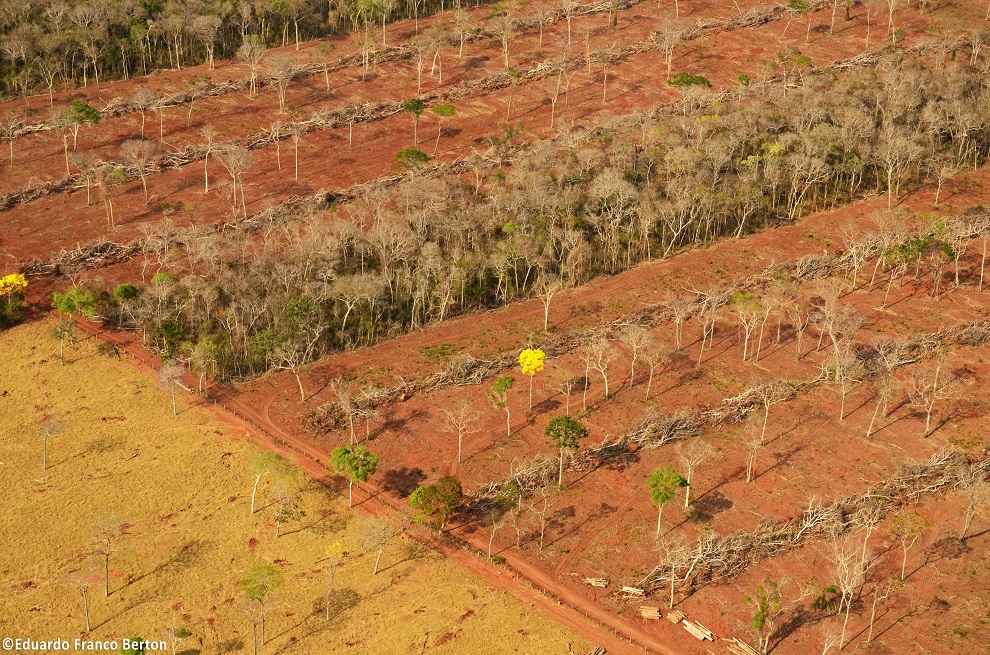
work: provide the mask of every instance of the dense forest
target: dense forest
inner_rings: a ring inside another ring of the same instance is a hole
[[[419,18],[441,10],[460,8],[460,1],[428,0],[332,0],[328,3],[311,0],[274,0],[207,2],[200,0],[101,0],[73,3],[57,0],[42,2],[19,2],[7,0],[0,4],[0,93],[11,95],[89,84],[141,75],[160,69],[179,69],[234,56],[243,45],[257,42],[267,47],[281,47],[309,39],[351,31],[377,34],[390,21]]]
[[[839,205],[868,193],[886,193],[890,204],[902,190],[923,182],[941,183],[961,168],[980,166],[988,152],[986,76],[958,61],[933,67],[922,58],[903,58],[895,52],[877,68],[850,69],[840,73],[807,72],[799,89],[772,83],[743,87],[729,96],[696,95],[691,108],[676,113],[658,112],[621,119],[606,129],[577,131],[515,151],[511,167],[494,159],[462,174],[413,174],[392,187],[369,191],[358,199],[268,230],[263,241],[257,233],[191,233],[164,225],[142,241],[146,287],[125,286],[101,297],[100,314],[143,329],[148,342],[164,353],[188,359],[194,368],[229,380],[260,374],[275,368],[292,368],[333,350],[368,344],[469,309],[494,307],[535,294],[542,295],[690,247]],[[508,144],[514,127],[504,126]]]

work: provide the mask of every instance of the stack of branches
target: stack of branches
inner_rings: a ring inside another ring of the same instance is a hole
[[[556,458],[543,454],[539,454],[532,459],[513,466],[509,477],[501,481],[492,482],[486,487],[471,495],[466,506],[469,511],[478,512],[483,512],[495,506],[499,501],[503,491],[510,486],[515,486],[514,490],[520,498],[530,496],[540,489],[556,481],[556,474],[558,463]]]
[[[28,276],[50,276],[59,275],[64,271],[79,268],[94,268],[111,265],[126,261],[132,257],[140,251],[140,246],[134,242],[127,244],[120,244],[109,241],[103,240],[94,244],[88,245],[81,245],[72,250],[62,252],[54,258],[44,261],[35,261],[24,268],[22,272]]]
[[[713,582],[731,579],[762,559],[778,555],[801,545],[812,538],[839,535],[856,528],[869,517],[874,521],[907,504],[915,502],[922,497],[966,485],[974,472],[984,480],[990,472],[990,456],[971,460],[964,454],[948,448],[938,452],[927,461],[911,465],[903,465],[893,477],[862,493],[840,499],[826,506],[813,501],[799,517],[781,521],[762,520],[752,532],[742,531],[723,537],[713,533],[701,538],[694,548],[667,554],[669,559],[636,584],[650,593],[670,588],[672,576],[675,587],[688,593]]]

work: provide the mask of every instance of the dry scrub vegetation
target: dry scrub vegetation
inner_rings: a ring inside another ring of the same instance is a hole
[[[394,538],[382,556],[380,573],[372,575],[378,549],[364,550],[360,537],[370,519],[361,511],[347,512],[345,503],[315,482],[298,478],[300,506],[306,513],[285,522],[277,539],[275,522],[280,492],[273,476],[265,476],[259,488],[257,513],[250,513],[255,447],[201,409],[183,404],[174,418],[166,392],[153,386],[145,374],[100,353],[92,338],[71,351],[62,367],[50,337],[51,323],[43,320],[0,332],[0,352],[20,354],[0,367],[0,455],[4,503],[0,513],[0,540],[4,545],[0,607],[0,633],[38,638],[82,635],[85,621],[79,585],[87,586],[93,638],[140,636],[161,640],[171,628],[186,627],[192,634],[179,645],[179,652],[250,653],[253,632],[238,582],[249,567],[265,563],[280,568],[285,582],[268,596],[267,652],[410,652],[483,652],[494,642],[505,652],[564,652],[566,642],[583,645],[582,640],[410,539]],[[93,539],[100,526],[123,526],[109,549],[109,596],[105,596],[104,555]],[[326,620],[327,547],[337,541],[344,546]],[[48,425],[47,470],[43,470],[41,432]]]

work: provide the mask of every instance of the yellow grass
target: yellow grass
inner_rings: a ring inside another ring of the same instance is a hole
[[[193,634],[177,650],[209,653],[252,652],[252,631],[237,582],[249,565],[279,563],[286,582],[273,596],[267,627],[268,641],[260,653],[565,653],[569,641],[577,651],[588,646],[582,638],[541,616],[529,607],[409,540],[401,539],[385,551],[380,574],[371,576],[375,553],[363,554],[354,537],[365,517],[311,482],[302,486],[306,517],[282,526],[283,536],[275,539],[271,482],[263,482],[259,494],[260,512],[250,515],[251,474],[249,460],[256,447],[186,399],[180,401],[180,415],[173,419],[167,393],[135,367],[98,353],[92,338],[67,352],[67,365],[59,365],[56,345],[49,335],[53,324],[45,320],[0,333],[0,546],[0,636],[73,639],[84,635],[81,597],[64,583],[68,575],[79,572],[102,577],[102,558],[91,554],[93,525],[108,514],[129,525],[111,559],[111,595],[105,598],[102,579],[89,589],[93,638],[162,637],[170,627],[186,626]],[[322,615],[326,576],[325,547],[338,539],[348,552],[337,574],[330,622]],[[43,471],[38,426],[46,412],[60,417],[64,429],[49,442],[48,471]]]

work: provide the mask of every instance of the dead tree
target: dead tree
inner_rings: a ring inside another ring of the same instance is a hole
[[[692,479],[695,468],[714,454],[714,450],[711,445],[700,439],[693,439],[677,445],[676,450],[680,461],[686,473],[687,485],[685,489],[685,500],[684,504],[685,508],[689,507],[692,487]]]
[[[460,464],[462,460],[462,449],[463,435],[479,431],[470,429],[470,425],[480,417],[479,413],[473,410],[472,404],[468,403],[460,403],[455,410],[444,409],[443,412],[447,422],[449,431],[457,434],[457,463]]]
[[[652,335],[644,328],[638,325],[627,325],[622,328],[619,335],[619,339],[629,350],[631,355],[630,372],[630,387],[635,384],[635,365],[641,351],[647,348],[652,341]]]

